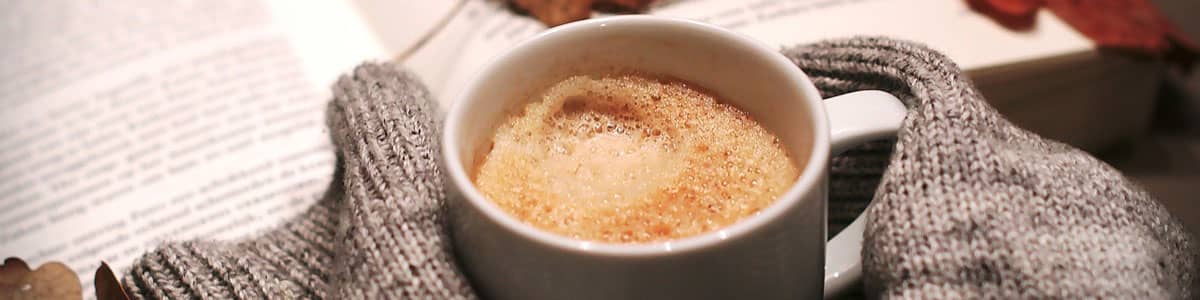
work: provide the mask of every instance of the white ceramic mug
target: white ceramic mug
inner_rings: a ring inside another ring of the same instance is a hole
[[[443,151],[448,179],[452,186],[448,216],[457,257],[476,290],[492,299],[812,299],[842,291],[859,277],[863,221],[861,217],[826,244],[828,162],[831,154],[860,143],[894,135],[905,115],[905,108],[891,95],[876,91],[856,92],[823,101],[807,75],[774,49],[743,35],[700,22],[652,16],[621,16],[570,23],[547,31],[517,45],[482,70],[456,100],[445,121]],[[480,193],[470,178],[482,151],[489,149],[495,126],[549,85],[570,75],[601,72],[615,67],[671,76],[702,86],[748,114],[779,137],[802,171],[795,184],[773,203],[760,212],[714,232],[663,242],[636,244],[614,244],[573,239],[535,228],[505,212]]]

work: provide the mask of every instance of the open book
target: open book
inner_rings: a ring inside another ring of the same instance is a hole
[[[93,271],[103,259],[120,271],[142,253],[163,241],[199,238],[234,239],[269,227],[311,205],[330,184],[335,160],[323,118],[332,81],[362,60],[399,60],[423,79],[445,109],[475,72],[507,48],[546,29],[537,21],[515,13],[499,1],[404,1],[361,0],[310,2],[273,0],[123,1],[17,1],[0,4],[0,36],[7,46],[0,60],[0,238],[0,256],[21,256],[33,265],[60,260],[79,273],[89,296]],[[1043,108],[1077,109],[1075,102],[1039,104],[1063,93],[1059,87],[1068,86],[1085,95],[1101,92],[1076,85],[1106,80],[1100,75],[1077,76],[1080,61],[1101,72],[1126,65],[1096,64],[1092,44],[1049,14],[1038,15],[1039,25],[1031,32],[1012,33],[973,13],[960,0],[815,0],[759,1],[662,1],[650,14],[690,18],[718,24],[782,47],[829,38],[863,34],[885,35],[920,41],[945,52],[978,79],[984,91],[1027,102],[997,105],[1063,118]],[[1038,73],[1056,80],[1029,83]]]

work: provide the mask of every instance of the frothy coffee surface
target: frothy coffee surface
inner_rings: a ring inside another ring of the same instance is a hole
[[[635,75],[612,75],[599,77],[575,76],[559,82],[501,124],[494,136],[492,148],[477,166],[475,183],[484,195],[512,215],[539,228],[579,239],[617,243],[652,242],[691,236],[721,228],[760,211],[786,190],[798,177],[799,171],[776,137],[737,108],[720,102],[713,96],[680,82]]]

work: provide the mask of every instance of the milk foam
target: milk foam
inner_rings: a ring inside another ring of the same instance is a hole
[[[652,242],[691,236],[727,226],[766,207],[795,181],[800,173],[776,137],[756,123],[745,113],[681,82],[634,75],[612,75],[599,77],[575,76],[559,82],[501,124],[494,136],[492,148],[477,167],[475,182],[483,194],[509,213],[528,223],[545,230],[580,239],[618,243]]]

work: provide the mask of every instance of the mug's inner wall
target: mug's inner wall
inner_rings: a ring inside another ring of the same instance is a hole
[[[808,100],[801,82],[795,82],[783,68],[796,68],[790,65],[782,66],[761,50],[731,37],[673,23],[639,26],[638,22],[620,22],[599,26],[577,27],[544,35],[537,41],[516,49],[479,75],[476,87],[460,100],[469,102],[458,137],[458,162],[470,178],[474,179],[476,164],[490,148],[495,128],[509,115],[518,111],[546,88],[567,77],[583,74],[602,74],[614,71],[636,71],[673,77],[692,83],[715,93],[720,99],[748,113],[759,123],[780,138],[797,168],[803,170],[812,155],[814,136],[812,125],[815,113],[804,103]]]

